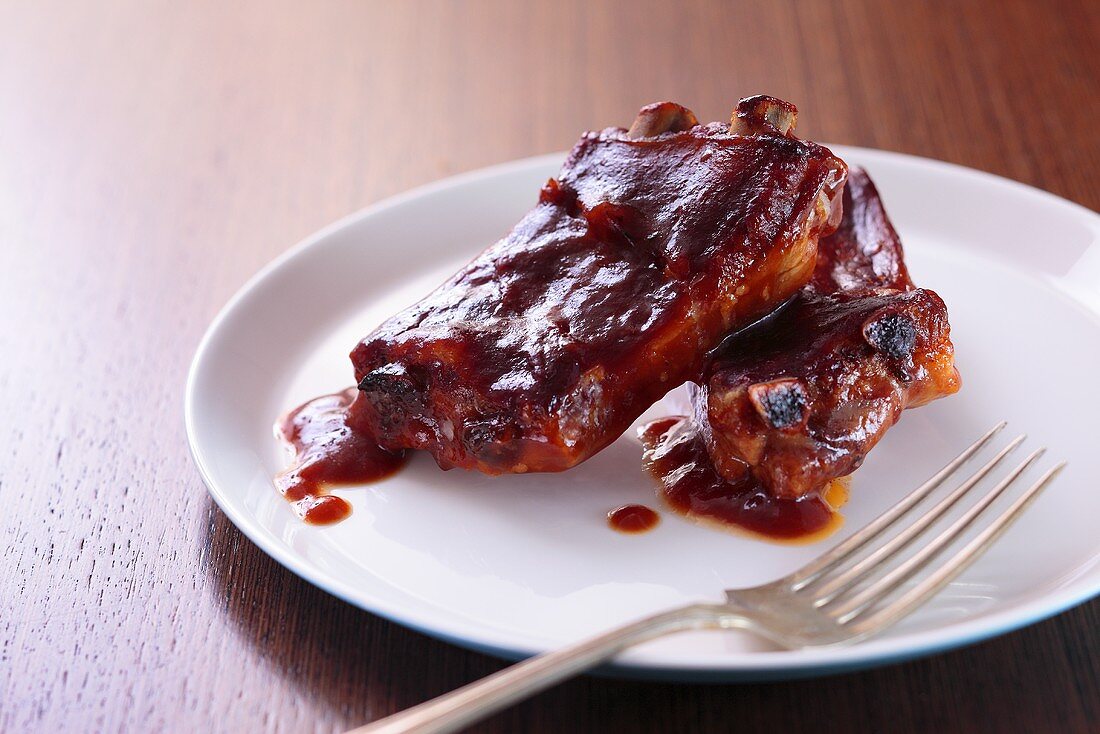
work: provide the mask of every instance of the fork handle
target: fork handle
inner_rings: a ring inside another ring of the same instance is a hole
[[[673,632],[729,625],[729,608],[716,605],[695,604],[650,616],[561,649],[537,655],[456,690],[383,719],[352,730],[346,734],[442,734],[459,730],[500,710],[574,675],[608,660],[629,647]]]

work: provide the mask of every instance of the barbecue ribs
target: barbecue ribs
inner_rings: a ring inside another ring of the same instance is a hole
[[[821,239],[814,275],[809,283],[791,302],[758,323],[731,336],[716,351],[692,400],[697,424],[716,469],[730,481],[743,477],[747,468],[777,497],[797,497],[822,488],[830,480],[853,472],[903,410],[958,391],[960,383],[954,364],[946,306],[935,292],[914,287],[905,268],[900,240],[888,219],[874,185],[863,170],[851,170],[843,199],[844,217],[836,233]]]
[[[812,275],[818,238],[836,228],[846,166],[827,149],[793,137],[796,110],[788,103],[765,96],[741,100],[730,124],[698,124],[690,110],[668,102],[644,108],[629,131],[617,127],[583,136],[557,176],[543,187],[537,204],[504,239],[493,245],[422,301],[393,317],[361,341],[351,354],[360,393],[348,421],[390,450],[428,450],[442,468],[460,467],[490,473],[566,470],[614,441],[640,414],[668,390],[700,375],[706,355],[730,330],[759,317],[797,292]]]

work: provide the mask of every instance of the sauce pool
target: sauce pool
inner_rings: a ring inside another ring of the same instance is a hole
[[[847,498],[846,480],[834,481],[820,493],[792,499],[774,497],[747,469],[742,479],[730,480],[719,474],[710,459],[704,442],[688,418],[672,417],[653,421],[641,430],[640,436],[645,447],[644,466],[660,483],[660,495],[669,508],[694,520],[741,530],[773,541],[790,542],[812,542],[826,537],[839,528],[842,520],[836,510]]]
[[[823,538],[839,528],[840,516],[834,511],[848,499],[844,481],[832,482],[823,492],[796,499],[775,498],[747,471],[743,478],[732,481],[718,474],[710,460],[704,443],[687,418],[673,417],[652,422],[641,431],[646,469],[660,482],[660,496],[669,508],[689,518],[740,529],[772,540],[806,542]],[[355,387],[344,391],[312,399],[285,415],[275,426],[276,435],[295,455],[290,466],[275,477],[275,485],[305,522],[317,525],[333,524],[351,515],[352,507],[345,499],[327,493],[330,487],[378,481],[395,473],[407,462],[408,452],[393,452],[380,448],[369,434],[355,428],[355,403],[359,393]],[[629,535],[650,531],[661,521],[657,511],[640,504],[626,504],[607,513],[608,526]]]
[[[293,505],[298,515],[307,523],[321,525],[335,523],[351,514],[351,505],[344,499],[328,494],[328,488],[335,485],[358,484],[380,480],[398,471],[408,461],[405,452],[396,453],[381,449],[369,435],[353,428],[353,407],[359,390],[350,388],[339,393],[318,397],[296,408],[277,422],[275,432],[284,444],[294,452],[294,459],[290,467],[275,477],[275,485]]]
[[[607,515],[608,524],[613,529],[623,533],[636,534],[646,532],[656,527],[660,520],[659,514],[649,507],[638,504],[627,504],[610,511]]]

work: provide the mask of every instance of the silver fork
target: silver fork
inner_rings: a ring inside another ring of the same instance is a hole
[[[789,648],[849,645],[881,632],[923,604],[971,564],[1011,525],[1065,466],[1064,461],[1047,470],[1026,491],[970,541],[939,565],[931,563],[955,540],[1046,451],[1037,449],[996,483],[982,498],[917,552],[898,564],[891,564],[908,545],[948,511],[1026,439],[1021,435],[1009,443],[940,501],[903,528],[904,517],[995,437],[1006,424],[1001,422],[896,505],[824,555],[779,580],[752,588],[725,590],[725,604],[698,603],[653,615],[565,648],[538,655],[464,687],[374,723],[353,730],[353,734],[437,734],[456,731],[579,672],[606,661],[632,645],[678,631],[701,629],[744,629]],[[929,573],[894,599],[885,599],[907,580],[926,569]],[[887,530],[904,528],[887,540],[878,540]],[[861,551],[871,551],[857,560],[853,559]]]

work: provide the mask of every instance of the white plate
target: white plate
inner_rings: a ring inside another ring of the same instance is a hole
[[[650,643],[618,658],[618,673],[686,679],[738,680],[792,677],[884,663],[965,644],[1033,622],[1094,596],[1100,591],[1098,537],[1100,456],[1092,423],[1100,412],[1100,216],[1030,187],[952,165],[890,153],[836,147],[839,156],[869,169],[904,240],[911,271],[919,284],[938,290],[949,306],[963,388],[958,395],[905,415],[855,476],[842,530],[829,541],[807,546],[780,546],[703,528],[665,512],[659,528],[639,536],[618,535],[605,525],[605,512],[628,501],[656,505],[653,483],[640,470],[638,442],[629,434],[584,465],[565,474],[498,477],[438,470],[428,456],[417,456],[405,471],[377,485],[336,491],[355,507],[350,519],[331,527],[305,526],[272,486],[271,477],[286,462],[270,428],[277,415],[313,396],[345,387],[353,380],[347,353],[360,337],[397,309],[413,302],[502,234],[534,203],[539,186],[559,169],[560,155],[525,160],[449,179],[404,195],[337,222],[284,255],[252,279],[217,316],[197,351],[186,388],[186,423],[194,458],[216,502],[253,542],[293,572],[355,605],[458,644],[512,658],[541,651],[661,609],[701,599],[717,600],[724,588],[762,583],[798,567],[868,521],[996,421],[1005,418],[1071,465],[1032,509],[984,558],[923,609],[886,635],[851,648],[783,652],[740,632],[685,633]]]

